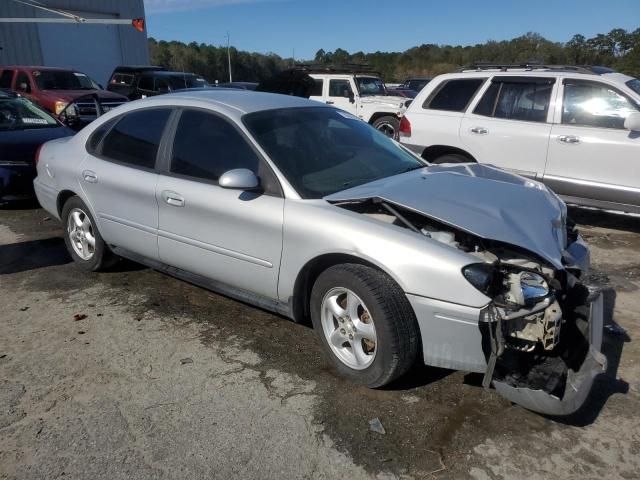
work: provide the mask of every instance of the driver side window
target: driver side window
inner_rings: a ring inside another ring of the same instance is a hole
[[[31,83],[28,76],[25,72],[20,71],[17,76],[16,83],[16,88],[18,91],[22,91],[26,93],[30,93],[32,89],[31,87]],[[25,87],[27,88],[23,88],[23,83]]]
[[[331,79],[329,85],[329,97],[339,97],[343,98],[348,97],[353,94],[350,84],[349,80],[343,79]]]
[[[632,103],[628,98],[607,85],[596,82],[577,80],[565,80],[562,118],[562,124],[602,128],[623,129],[625,120],[631,113],[639,112],[638,106]]]

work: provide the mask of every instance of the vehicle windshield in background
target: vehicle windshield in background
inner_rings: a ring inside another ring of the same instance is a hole
[[[386,96],[386,90],[384,85],[381,79],[374,77],[357,77],[355,78],[358,89],[361,96],[377,95]]]
[[[256,140],[303,198],[321,198],[327,195],[376,180],[427,166],[386,136],[352,115],[331,108],[311,107],[262,111],[245,115],[242,120]]]
[[[417,92],[421,91],[429,82],[429,80],[424,79],[426,80],[409,80],[406,85],[406,87]]]
[[[640,94],[640,80],[636,78],[632,79],[627,82],[626,83],[627,86],[635,92],[639,94]]]
[[[16,98],[0,99],[0,131],[5,130],[28,129],[56,127],[59,125],[53,117],[27,99],[22,97]]]
[[[202,88],[210,86],[204,79],[195,75],[189,74],[183,75],[167,76],[161,77],[167,80],[173,90],[187,88]]]
[[[98,85],[85,74],[71,71],[34,71],[32,74],[40,90],[88,90],[101,89]]]

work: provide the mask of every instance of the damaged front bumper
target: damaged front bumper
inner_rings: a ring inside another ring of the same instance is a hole
[[[530,410],[549,415],[560,416],[569,415],[575,412],[583,405],[591,390],[595,377],[602,373],[606,370],[607,363],[606,358],[601,352],[603,328],[603,298],[602,293],[598,291],[590,295],[583,306],[587,308],[588,314],[582,318],[578,315],[570,321],[577,322],[573,334],[575,338],[569,338],[570,344],[566,346],[566,358],[572,358],[567,362],[565,375],[564,388],[556,388],[553,392],[540,388],[533,388],[524,384],[528,380],[520,378],[516,382],[512,377],[494,378],[492,383],[498,393],[507,399]],[[572,350],[579,350],[583,348],[584,352],[574,355]],[[559,375],[557,371],[548,375]]]

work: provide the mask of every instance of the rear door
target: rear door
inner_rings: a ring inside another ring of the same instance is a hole
[[[552,129],[547,166],[543,180],[561,195],[603,202],[640,206],[640,135],[624,129],[624,120],[631,113],[640,111],[640,106],[630,97],[615,87],[606,83],[578,78],[567,78],[563,80],[561,95],[563,109],[558,112]]]
[[[492,164],[530,178],[541,178],[544,172],[553,112],[551,99],[555,97],[556,77],[494,76],[486,87],[479,99],[470,106],[470,110],[463,119],[460,126],[460,137],[463,148],[473,155],[478,162]]]
[[[179,118],[170,154],[166,159],[163,173],[159,177],[156,194],[159,211],[159,253],[161,262],[230,286],[273,299],[277,298],[277,281],[281,255],[284,200],[274,175],[245,136],[231,120],[208,110],[184,109]],[[238,168],[248,168],[259,176],[264,190],[259,192],[226,189],[218,186],[218,179],[224,172]]]
[[[107,243],[123,248],[151,259],[158,259],[157,239],[158,219],[158,207],[155,196],[158,175],[155,169],[156,159],[163,141],[164,132],[172,111],[169,107],[142,109],[128,112],[96,129],[87,142],[88,154],[82,164],[80,182],[98,220],[101,232]]]

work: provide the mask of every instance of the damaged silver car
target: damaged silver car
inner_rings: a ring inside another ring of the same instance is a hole
[[[326,354],[339,372],[355,382],[378,388],[402,376],[418,359],[428,365],[484,373],[484,385],[531,410],[559,416],[572,413],[584,403],[594,379],[607,365],[601,347],[603,314],[601,293],[581,283],[589,264],[589,252],[567,215],[564,203],[543,185],[482,164],[430,165],[357,118],[332,107],[295,97],[230,90],[182,93],[133,102],[107,114],[71,138],[48,142],[40,151],[35,189],[43,207],[64,222],[66,247],[77,264],[87,270],[100,270],[120,256],[299,321],[311,320]]]

